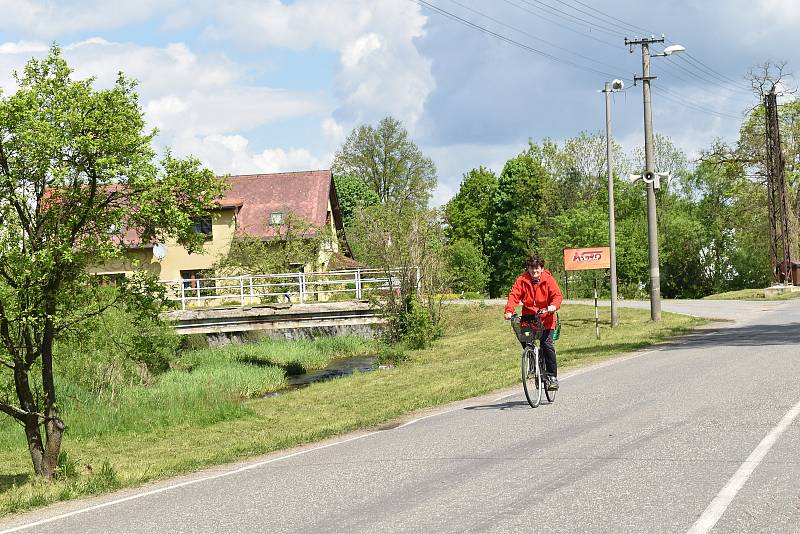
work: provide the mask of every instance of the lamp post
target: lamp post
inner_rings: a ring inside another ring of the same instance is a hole
[[[642,77],[633,77],[637,81],[642,81],[644,114],[645,152],[645,171],[644,176],[655,177],[653,144],[651,97],[650,84],[651,80],[657,77],[650,77],[650,59],[649,44],[654,43],[662,43],[666,40],[662,35],[661,39],[654,37],[630,40],[625,37],[625,44],[629,46],[632,53],[634,45],[640,45],[642,50]],[[650,287],[651,321],[660,321],[661,317],[659,253],[658,248],[656,198],[655,193],[655,180],[647,180],[647,209]],[[666,56],[685,51],[684,47],[680,45],[673,45],[664,49],[663,53],[653,55],[652,57]]]
[[[616,253],[615,248],[615,218],[613,172],[613,151],[611,129],[611,92],[620,91],[624,88],[624,84],[622,80],[615,80],[612,82],[606,82],[602,91],[605,95],[606,129],[607,169],[608,191],[609,242],[610,246],[610,279],[611,301],[611,326],[612,328],[618,325],[617,290]]]

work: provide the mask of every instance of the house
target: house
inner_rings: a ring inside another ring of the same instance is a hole
[[[235,236],[246,235],[267,240],[279,238],[279,228],[290,213],[318,228],[328,228],[331,237],[322,248],[318,258],[309,258],[305,264],[297,264],[297,271],[326,270],[330,261],[338,256],[351,256],[344,234],[342,219],[331,171],[327,170],[229,176],[225,178],[230,186],[212,214],[195,220],[195,231],[206,235],[202,253],[191,254],[177,243],[151,244],[136,243],[135,239],[130,239],[125,257],[91,270],[97,274],[110,279],[138,269],[145,269],[155,273],[161,281],[193,280],[201,277],[228,251]]]

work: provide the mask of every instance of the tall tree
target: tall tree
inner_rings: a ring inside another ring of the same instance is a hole
[[[494,172],[483,167],[465,173],[458,192],[445,206],[445,218],[447,226],[447,235],[450,240],[464,239],[474,244],[480,251],[484,251],[484,243],[495,193],[498,186],[498,180]]]
[[[491,222],[486,241],[487,254],[492,270],[489,286],[491,296],[498,296],[508,290],[518,274],[524,270],[524,258],[526,254],[539,248],[542,243],[542,237],[548,233],[545,223],[553,193],[553,179],[537,160],[535,152],[528,150],[506,163],[500,176],[493,204]]]
[[[58,408],[54,372],[54,341],[87,318],[102,312],[110,303],[93,298],[99,281],[87,273],[86,268],[124,254],[123,241],[134,235],[138,242],[151,243],[174,237],[191,251],[200,251],[203,237],[193,231],[192,218],[207,214],[224,186],[195,159],[179,160],[168,155],[157,165],[151,144],[154,134],[146,130],[134,83],[120,74],[113,88],[100,91],[92,89],[92,80],[72,81],[70,69],[55,46],[44,60],[30,60],[21,75],[14,75],[20,90],[0,101],[0,303],[0,365],[13,376],[13,391],[4,392],[0,410],[21,423],[36,474],[50,480],[55,472],[65,426]],[[132,297],[150,295],[146,285],[120,293]]]
[[[383,203],[397,206],[409,204],[419,207],[426,207],[430,196],[437,182],[435,166],[431,159],[425,156],[414,142],[409,139],[408,133],[399,120],[386,116],[375,128],[371,125],[360,125],[353,130],[335,156],[332,168],[336,174],[356,177],[371,187],[378,195]]]
[[[380,198],[374,190],[362,180],[356,177],[348,175],[334,175],[334,182],[344,225],[350,226],[353,218],[357,211],[364,208],[378,204],[380,202]]]

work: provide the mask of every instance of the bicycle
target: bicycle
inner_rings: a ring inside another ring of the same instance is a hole
[[[541,317],[542,311],[532,315],[523,315],[513,314],[510,319],[512,328],[520,342],[524,344],[521,362],[521,374],[524,392],[530,406],[536,409],[541,403],[543,390],[548,401],[552,404],[555,400],[556,391],[549,389],[549,380],[545,372],[544,355],[540,348],[540,338],[543,328]],[[535,328],[520,325],[521,323],[535,321]]]

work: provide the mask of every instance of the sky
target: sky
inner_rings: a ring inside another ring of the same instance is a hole
[[[631,152],[643,144],[642,84],[634,87],[633,78],[642,74],[641,49],[625,47],[624,38],[666,35],[665,45],[652,44],[653,54],[674,43],[686,47],[685,55],[652,58],[654,128],[693,157],[717,138],[735,141],[744,113],[758,103],[745,76],[751,68],[767,61],[787,62],[786,73],[799,66],[792,52],[800,49],[800,3],[796,0],[449,0],[95,0],[0,0],[0,87],[5,96],[17,90],[13,75],[32,57],[43,57],[54,42],[60,46],[77,79],[94,77],[97,89],[111,86],[120,71],[137,80],[141,105],[149,126],[158,128],[157,148],[181,156],[194,155],[219,175],[329,168],[335,152],[353,128],[391,115],[402,121],[414,141],[437,164],[439,181],[431,204],[442,205],[457,192],[464,173],[481,165],[499,172],[505,162],[525,149],[529,140],[552,139],[559,143],[582,132],[605,131],[604,82],[623,78],[626,89],[613,95],[612,116],[614,138]]]

